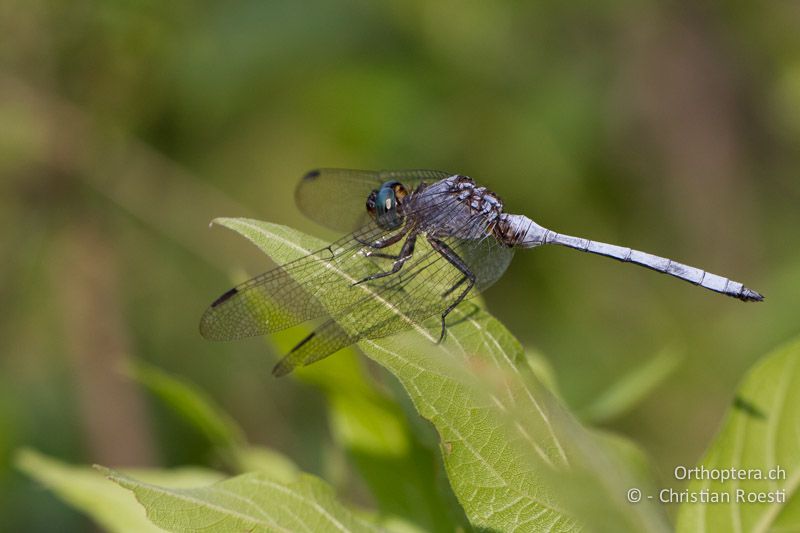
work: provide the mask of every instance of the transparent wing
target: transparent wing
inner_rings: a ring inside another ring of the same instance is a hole
[[[201,335],[212,340],[231,340],[261,335],[281,330],[311,319],[333,314],[370,294],[367,285],[352,286],[357,282],[391,265],[391,260],[367,257],[364,252],[397,253],[403,242],[378,250],[371,250],[367,244],[403,234],[407,228],[389,231],[380,228],[370,220],[364,227],[320,250],[257,276],[225,292],[203,314],[200,324]],[[431,213],[415,213],[427,220],[434,220],[447,212],[444,205],[448,198],[443,197],[424,209]]]
[[[386,181],[395,180],[400,181],[408,190],[413,190],[422,182],[432,183],[448,177],[453,174],[441,171],[420,169],[375,171],[344,169],[317,169],[306,174],[296,188],[295,197],[297,205],[306,216],[318,223],[336,230],[349,232],[364,226],[368,221],[366,202],[369,193]]]
[[[446,227],[459,206],[451,193],[438,192],[419,205],[421,209],[407,212],[407,220],[415,221],[395,231],[385,231],[373,223],[317,252],[272,270],[226,292],[211,305],[201,320],[201,333],[208,338],[220,340],[259,335],[283,329],[310,319],[325,316],[330,317],[278,364],[274,372],[280,376],[297,366],[311,363],[363,338],[380,338],[422,323],[425,319],[445,312],[470,286],[464,273],[429,244],[424,233],[418,235],[416,251],[403,265],[399,272],[364,283],[353,285],[376,272],[388,270],[395,262],[390,258],[366,257],[364,252],[398,254],[404,239],[389,247],[377,250],[364,245],[393,237],[405,237],[412,232],[433,230]],[[486,217],[477,214],[468,219],[459,218],[460,227],[469,235],[483,235],[480,239],[441,238],[475,277],[475,285],[469,292],[470,297],[493,283],[505,272],[514,251],[492,238]]]
[[[227,291],[211,304],[201,318],[200,331],[203,336],[212,340],[231,340],[262,335],[288,328],[302,322],[333,313],[359,298],[358,291],[351,290],[352,283],[370,275],[377,271],[379,267],[360,252],[364,246],[360,241],[369,242],[380,239],[388,233],[373,224],[354,234],[345,237],[323,249],[259,275]]]
[[[412,259],[396,274],[370,284],[373,295],[364,297],[334,314],[277,364],[273,372],[277,376],[285,375],[298,366],[310,364],[360,340],[381,338],[417,326],[430,317],[439,315],[458,299],[462,291],[468,288],[464,274],[424,241]],[[474,296],[494,283],[505,271],[513,256],[513,249],[502,245],[492,238],[480,240],[451,239],[444,240],[461,258],[476,277],[475,287],[468,292],[468,297]]]

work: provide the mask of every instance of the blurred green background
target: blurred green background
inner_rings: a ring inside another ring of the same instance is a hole
[[[336,484],[346,500],[363,498],[341,452],[331,445],[320,394],[290,378],[275,381],[268,372],[278,356],[260,339],[218,345],[201,339],[196,327],[204,307],[240,277],[270,268],[267,260],[241,238],[207,223],[216,216],[249,216],[293,226],[327,238],[335,235],[304,220],[293,205],[293,186],[306,170],[318,166],[373,168],[431,167],[467,174],[501,195],[508,207],[558,231],[643,249],[731,277],[767,295],[765,304],[747,305],[635,267],[555,247],[519,253],[505,277],[485,295],[489,307],[525,345],[543,354],[554,368],[566,402],[580,412],[625,374],[665,350],[681,355],[679,367],[640,404],[606,426],[635,439],[651,454],[659,480],[671,485],[674,465],[694,465],[711,438],[743,372],[770,348],[800,333],[796,319],[800,297],[800,179],[800,8],[797,3],[741,1],[460,2],[264,1],[205,2],[1,0],[0,10],[0,528],[11,530],[86,530],[90,523],[12,468],[10,457],[23,444],[71,462],[155,466],[210,464],[206,442],[117,370],[126,359],[141,358],[190,379],[211,393],[246,429],[251,441],[283,451],[308,471],[345,480]]]

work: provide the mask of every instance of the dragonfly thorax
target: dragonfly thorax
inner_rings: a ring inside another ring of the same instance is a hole
[[[503,203],[495,194],[484,187],[477,186],[471,178],[461,175],[453,175],[414,192],[411,196],[411,201],[404,206],[404,213],[413,219],[417,227],[438,238],[453,237],[469,240],[480,240],[492,234],[503,213]]]

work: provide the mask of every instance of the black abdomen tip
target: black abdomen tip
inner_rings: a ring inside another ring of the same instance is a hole
[[[305,180],[312,180],[320,176],[320,172],[318,169],[314,169],[305,174],[302,179]]]
[[[752,301],[759,302],[764,300],[764,296],[757,292],[753,290],[743,287],[739,298],[744,301]]]

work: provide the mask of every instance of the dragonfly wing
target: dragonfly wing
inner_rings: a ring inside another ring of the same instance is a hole
[[[201,320],[200,329],[202,335],[213,340],[229,340],[257,336],[284,329],[305,321],[326,315],[334,315],[369,294],[368,285],[353,285],[388,265],[385,258],[367,257],[365,252],[388,254],[397,253],[402,243],[372,251],[367,244],[386,240],[409,229],[405,227],[387,231],[370,220],[364,227],[323,249],[260,275],[230,290],[218,298],[206,311]],[[415,214],[430,220],[442,212],[441,201],[426,206]]]
[[[514,248],[506,246],[490,236],[486,238],[478,240],[444,239],[446,242],[464,262],[476,278],[476,290],[484,291],[496,282],[504,274],[514,256]]]
[[[430,316],[436,313],[436,307],[425,309],[411,305],[398,305],[406,291],[400,282],[397,275],[393,275],[390,282],[375,281],[363,284],[370,291],[361,300],[342,310],[317,328],[277,364],[273,370],[275,377],[287,374],[297,367],[310,364],[326,357],[364,338],[379,338],[414,327],[421,315]],[[412,311],[412,315],[406,315],[405,309]],[[415,304],[412,300],[405,304]]]
[[[346,308],[342,309],[319,327],[277,364],[273,372],[276,376],[285,375],[298,366],[308,365],[360,340],[382,338],[415,327],[421,327],[425,320],[441,313],[458,298],[461,290],[457,288],[464,277],[462,273],[447,261],[426,242],[420,242],[414,257],[396,274],[366,284],[371,293]],[[450,247],[457,252],[476,275],[476,285],[468,295],[473,296],[496,281],[505,270],[513,254],[513,250],[498,243],[494,239],[472,240],[446,239]]]
[[[335,242],[323,249],[259,275],[231,289],[218,298],[205,312],[200,323],[200,332],[204,337],[214,340],[231,340],[261,335],[285,329],[305,321],[335,313],[361,297],[363,291],[351,290],[354,283],[376,272],[381,267],[361,253],[363,246],[362,241],[368,242],[381,239],[389,233],[372,224],[352,235]]]
[[[378,172],[379,180],[381,184],[387,181],[395,180],[404,184],[407,189],[415,189],[420,183],[424,182],[429,184],[449,177],[454,175],[454,173],[439,170],[425,169],[403,169],[399,170],[383,170]]]
[[[207,338],[223,340],[260,335],[280,330],[310,319],[325,316],[331,317],[292,351],[274,370],[277,375],[285,374],[295,367],[316,361],[363,338],[380,338],[420,324],[426,319],[442,312],[458,301],[468,288],[472,295],[487,287],[501,275],[510,262],[512,250],[493,239],[483,215],[459,221],[458,229],[465,235],[474,235],[480,238],[460,239],[438,235],[459,256],[477,281],[471,289],[464,273],[431,247],[426,238],[420,238],[414,256],[405,262],[399,272],[364,283],[357,283],[388,266],[393,246],[395,254],[403,242],[398,242],[391,247],[372,250],[365,244],[386,241],[397,232],[422,231],[422,235],[450,226],[452,196],[442,193],[435,201],[422,203],[419,210],[406,212],[413,225],[388,232],[371,222],[355,233],[317,252],[256,277],[222,295],[206,312],[201,322],[201,331]],[[405,171],[421,180],[431,177],[430,171]],[[402,178],[397,173],[377,175],[378,180]],[[364,252],[375,253],[375,257],[367,257]],[[327,176],[320,170],[319,177]]]
[[[442,171],[419,169],[379,171],[344,169],[317,169],[306,174],[295,189],[295,200],[300,210],[309,218],[320,224],[336,230],[349,232],[366,224],[368,220],[366,201],[370,192],[386,181],[395,180],[400,181],[408,190],[413,190],[422,182],[432,183],[448,177],[452,174]]]
[[[286,375],[299,366],[304,366],[324,358],[358,341],[361,336],[351,334],[346,331],[334,320],[328,320],[317,328],[288,354],[275,365],[272,372],[276,377]]]

